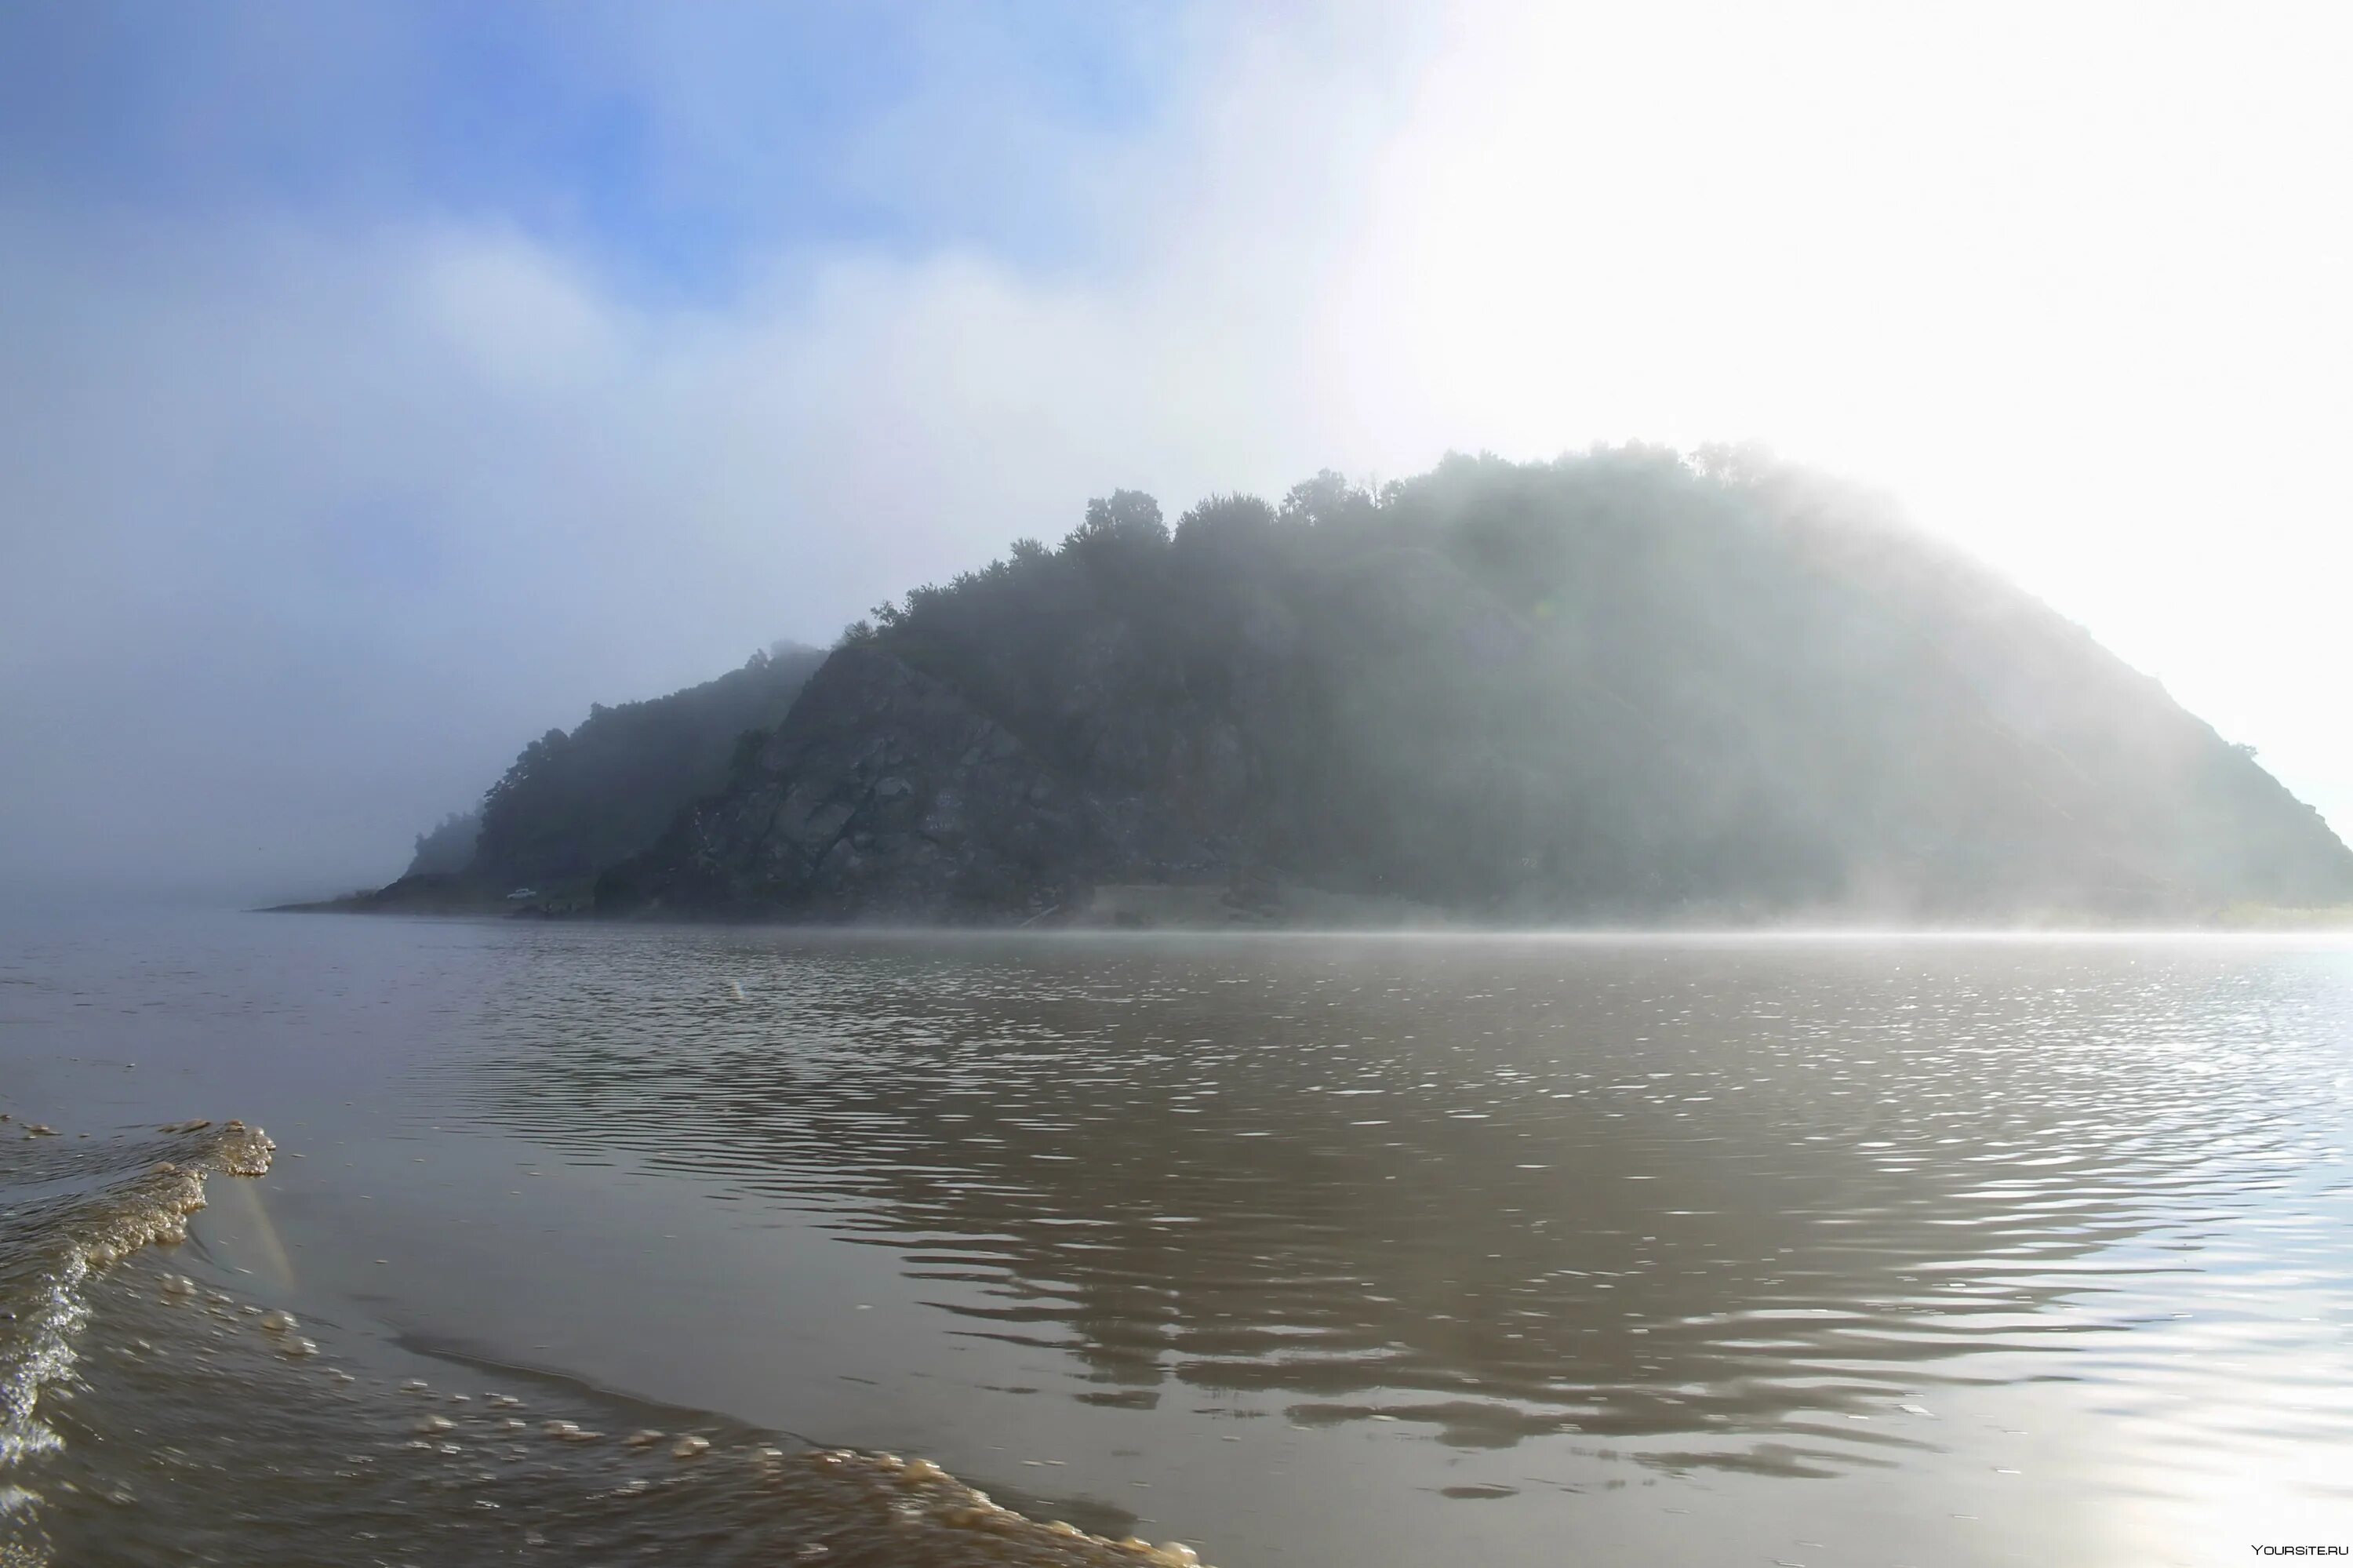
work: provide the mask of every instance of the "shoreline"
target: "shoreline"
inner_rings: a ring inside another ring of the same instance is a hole
[[[322,1276],[362,1257],[351,1247],[291,1256],[256,1190],[272,1174],[276,1140],[239,1121],[126,1122],[79,1131],[70,1097],[49,1113],[60,1128],[24,1121],[22,1106],[0,1113],[0,1122],[72,1151],[73,1177],[112,1201],[94,1213],[71,1209],[33,1216],[30,1238],[60,1257],[83,1261],[61,1287],[72,1304],[22,1391],[50,1424],[14,1434],[21,1446],[0,1456],[0,1478],[29,1481],[12,1522],[66,1550],[105,1539],[120,1520],[60,1502],[121,1484],[120,1455],[130,1438],[237,1456],[276,1473],[299,1472],[322,1448],[345,1455],[337,1485],[449,1488],[468,1467],[497,1462],[511,1477],[472,1476],[466,1489],[504,1494],[499,1523],[551,1536],[578,1528],[586,1504],[687,1486],[715,1507],[745,1510],[744,1530],[861,1552],[883,1537],[923,1561],[953,1561],[974,1541],[992,1538],[1038,1563],[1200,1568],[1191,1545],[1139,1537],[1137,1515],[1087,1496],[1060,1496],[990,1473],[986,1491],[937,1463],[864,1444],[843,1446],[723,1407],[643,1392],[529,1353],[535,1324],[485,1317],[459,1335],[408,1325]],[[79,1169],[99,1150],[138,1154],[117,1171]],[[165,1367],[176,1382],[171,1404],[153,1403],[152,1377]],[[158,1151],[178,1157],[147,1176],[123,1176]],[[171,1498],[169,1468],[142,1489]],[[0,1527],[0,1559],[23,1541]],[[193,1500],[184,1495],[154,1518],[164,1522]]]
[[[1779,937],[1787,938],[2353,935],[2353,906],[2299,908],[2243,905],[2130,919],[2075,910],[2008,918],[1878,918],[1831,911],[1757,917],[1711,912],[1679,920],[1521,921],[1483,919],[1388,895],[1338,893],[1294,885],[1244,905],[1217,884],[1105,884],[1076,907],[951,921],[798,918],[784,911],[654,910],[599,911],[588,897],[522,900],[452,884],[420,886],[405,878],[385,887],[328,898],[255,906],[247,913],[402,916],[432,918],[558,921],[608,926],[727,927],[909,933],[1151,933],[1176,935],[1378,934],[1495,938]]]

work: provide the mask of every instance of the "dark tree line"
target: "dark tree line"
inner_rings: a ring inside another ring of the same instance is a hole
[[[480,815],[479,810],[449,813],[439,824],[415,839],[414,855],[405,875],[447,875],[463,874],[472,863],[480,827]]]
[[[528,745],[484,797],[469,874],[491,884],[541,887],[580,881],[650,844],[686,804],[723,786],[741,737],[774,727],[823,656],[815,649],[787,648],[755,654],[744,667],[710,682],[655,699],[610,706],[593,705],[588,718],[570,732],[553,728]]]

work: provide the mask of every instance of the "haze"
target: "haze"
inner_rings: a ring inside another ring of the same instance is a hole
[[[1087,497],[1132,485],[1176,512],[1214,490],[1278,494],[1320,467],[1366,479],[1423,469],[1450,448],[1537,458],[1600,440],[1750,440],[1868,481],[2089,628],[2353,834],[2342,623],[2353,480],[2334,449],[2353,422],[2353,226],[2341,188],[2353,144],[2353,21],[2341,7],[1675,5],[1029,7],[1002,22],[962,7],[110,5],[14,5],[0,27],[0,885],[256,896],[353,887],[396,873],[414,833],[478,795],[524,740],[587,709],[708,678],[779,637],[824,643],[876,601],[1075,524]]]

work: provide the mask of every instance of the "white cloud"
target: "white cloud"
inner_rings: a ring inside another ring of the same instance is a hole
[[[2328,184],[2350,150],[2334,11],[2250,28],[2216,12],[1977,11],[1964,28],[1920,12],[1733,6],[1401,13],[1354,35],[1327,16],[1192,40],[1202,74],[1148,135],[1115,144],[1038,142],[1092,205],[1079,260],[1051,269],[964,246],[908,259],[848,249],[777,252],[722,303],[647,302],[580,256],[501,224],[422,212],[371,228],[21,208],[1,217],[0,716],[0,874],[68,876],[90,864],[262,890],[381,875],[416,829],[471,794],[537,728],[710,674],[780,633],[821,640],[881,596],[985,560],[1018,534],[1059,532],[1092,493],[1136,483],[1176,509],[1215,488],[1276,489],[1321,465],[1397,475],[1456,445],[1538,457],[1603,437],[1757,438],[1872,479],[2076,616],[2353,827],[2353,741],[2333,721],[2347,662],[2333,629],[2352,489],[2330,451],[2348,418],[2353,236]],[[897,125],[869,157],[921,161],[923,139]]]

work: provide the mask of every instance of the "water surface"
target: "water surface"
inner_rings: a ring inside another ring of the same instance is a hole
[[[0,952],[0,1107],[119,1163],[164,1121],[239,1116],[277,1139],[276,1167],[259,1181],[217,1180],[189,1239],[89,1280],[66,1418],[10,1467],[19,1534],[161,1563],[197,1538],[218,1561],[623,1561],[640,1552],[721,1561],[899,1551],[892,1478],[819,1468],[807,1444],[923,1455],[1033,1518],[1193,1546],[1224,1565],[1598,1561],[1841,1563],[2216,1563],[2263,1543],[2353,1542],[2353,1210],[2343,1152],[2353,1127],[2353,947],[2326,939],[1404,938],[883,936],[249,916],[13,928]],[[231,1452],[290,1400],[303,1440],[263,1443],[252,1464],[173,1492],[132,1461],[130,1431],[185,1427],[191,1451]],[[283,1355],[245,1306],[296,1314],[319,1357]],[[197,1320],[221,1330],[212,1363],[174,1351]],[[376,1546],[339,1541],[377,1499]],[[676,1432],[712,1441],[709,1456],[669,1458]],[[202,1287],[176,1309],[158,1281],[172,1273]],[[607,1437],[543,1439],[554,1417]]]

